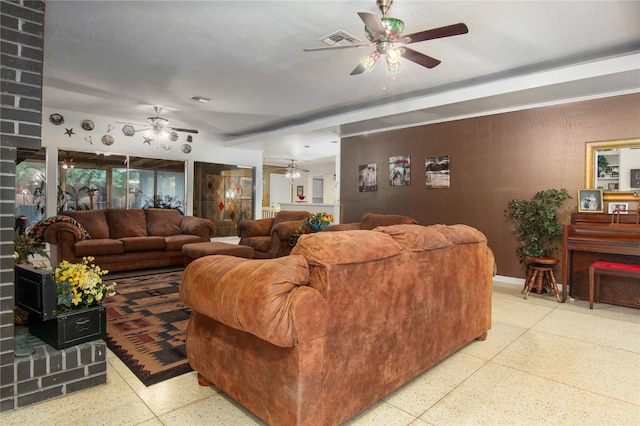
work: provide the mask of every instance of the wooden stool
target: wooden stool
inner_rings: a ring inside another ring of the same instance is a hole
[[[619,263],[603,261],[598,261],[591,264],[589,268],[589,303],[590,309],[593,309],[594,297],[594,292],[596,302],[599,302],[600,285],[600,279],[601,275],[615,276],[620,277],[637,278],[640,284],[640,265]]]
[[[525,262],[528,266],[524,289],[523,288],[524,298],[526,300],[531,290],[535,286],[539,294],[545,288],[554,293],[558,302],[561,302],[556,280],[554,273],[554,267],[559,263],[558,259],[551,257],[526,257]]]

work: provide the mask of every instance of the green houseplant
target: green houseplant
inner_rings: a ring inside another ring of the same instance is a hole
[[[537,192],[530,200],[513,199],[508,201],[504,214],[511,222],[512,229],[515,234],[518,244],[516,251],[520,257],[520,261],[524,263],[526,256],[551,256],[558,248],[557,244],[562,237],[562,228],[557,219],[559,209],[563,202],[572,198],[565,188],[559,190],[550,189]]]

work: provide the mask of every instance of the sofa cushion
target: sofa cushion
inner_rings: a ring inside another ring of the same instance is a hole
[[[438,229],[419,225],[393,225],[391,226],[381,226],[374,229],[374,231],[384,233],[390,236],[406,250],[416,252],[437,249],[447,247],[452,245]]]
[[[126,237],[118,239],[123,243],[125,253],[126,252],[146,251],[159,250],[165,250],[165,238],[160,236],[147,236],[145,237]]]
[[[113,255],[124,254],[124,246],[121,241],[113,239],[90,239],[76,242],[73,247],[73,250],[76,257],[107,255]]]
[[[167,236],[178,235],[182,233],[181,226],[182,216],[178,210],[170,209],[151,208],[146,210],[145,210],[147,225],[147,231],[148,235],[157,236]]]
[[[164,237],[165,243],[165,251],[181,251],[183,246],[186,244],[198,242],[202,242],[202,240],[199,236],[186,234],[177,235]]]
[[[68,216],[79,222],[93,239],[106,239],[110,238],[108,222],[104,210],[89,210],[87,211],[68,211],[62,212],[63,215]]]
[[[248,237],[242,239],[242,244],[248,246],[252,247],[255,251],[264,252],[268,252],[271,248],[271,236],[256,236],[254,237]]]
[[[128,210],[116,209],[108,209],[106,212],[107,221],[109,225],[109,231],[111,239],[117,239],[125,237],[137,237],[146,236],[147,234],[146,218],[144,210],[140,209],[132,209]]]
[[[418,222],[413,219],[407,216],[399,215],[391,215],[371,213],[366,213],[363,217],[360,225],[360,229],[367,230],[371,230],[379,226],[387,226],[401,224],[415,224]]]
[[[403,248],[388,235],[378,232],[361,230],[338,232],[323,232],[301,235],[291,254],[303,255],[311,265],[318,265],[325,266],[351,264],[367,262],[396,256],[402,253]]]

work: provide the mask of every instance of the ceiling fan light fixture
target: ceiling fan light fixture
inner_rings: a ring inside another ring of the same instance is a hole
[[[365,57],[361,60],[362,65],[369,71],[374,67],[380,55],[378,52],[374,51]]]
[[[300,177],[301,176],[300,172],[295,169],[288,169],[286,173],[285,174],[286,177],[292,179],[296,179]]]

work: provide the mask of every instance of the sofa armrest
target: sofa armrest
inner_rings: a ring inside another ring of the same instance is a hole
[[[239,238],[245,238],[259,236],[266,236],[270,235],[271,229],[273,225],[274,219],[272,218],[262,218],[264,219],[249,220],[243,221],[238,224],[237,230]]]
[[[215,235],[215,225],[210,220],[202,218],[191,216],[183,216],[181,222],[181,230],[183,234],[187,234],[196,235],[200,236],[204,241],[209,241],[210,238]]]
[[[317,290],[307,286],[310,279],[308,264],[303,256],[289,256],[275,259],[257,260],[244,259],[230,256],[207,256],[194,261],[186,268],[180,287],[180,294],[183,301],[190,309],[235,329],[248,332],[279,347],[292,347],[302,342],[307,342],[325,336],[326,318],[326,302]]]
[[[360,222],[353,222],[355,223],[340,224],[336,224],[330,225],[323,229],[322,232],[342,231],[355,230],[359,230],[360,228]]]
[[[76,226],[70,223],[64,222],[57,222],[48,225],[44,231],[42,237],[44,241],[50,244],[59,244],[64,241],[68,244],[72,245],[81,240],[82,238],[82,231]]]
[[[271,233],[272,236],[276,236],[280,241],[288,241],[295,232],[299,228],[304,224],[304,220],[293,221],[281,222],[277,224],[272,228]]]

